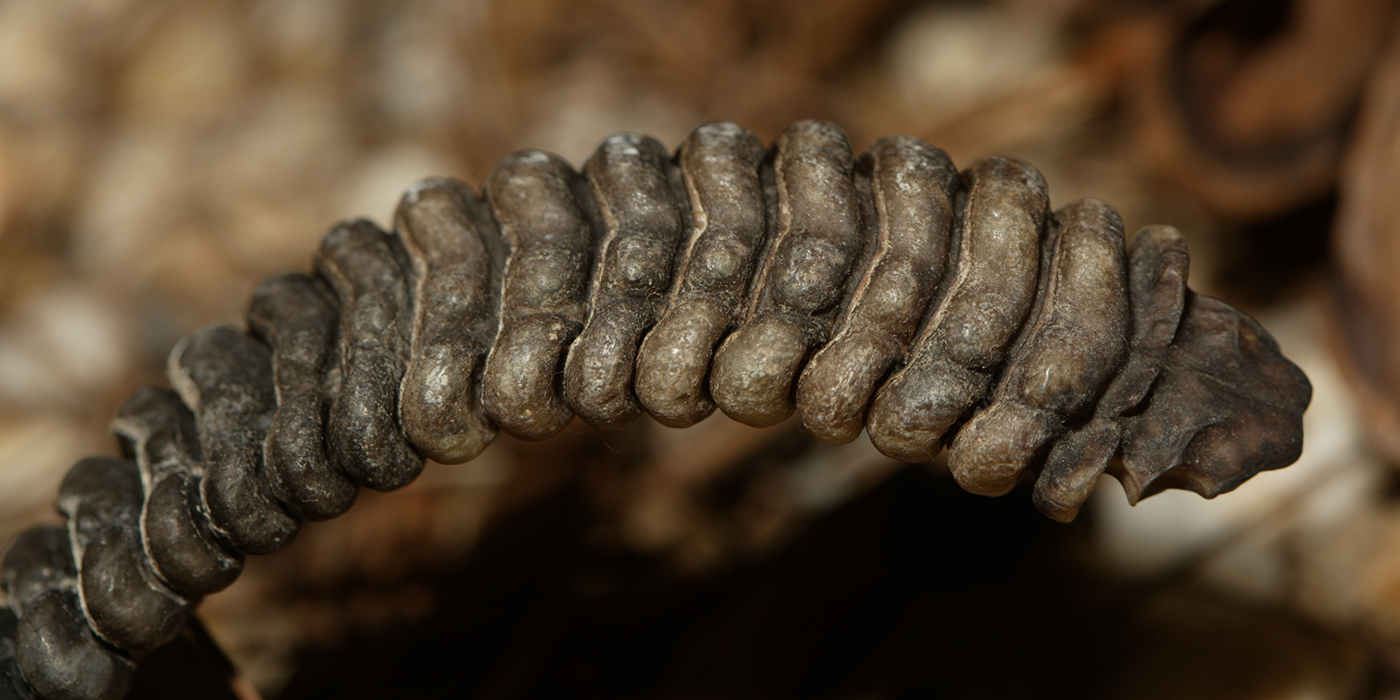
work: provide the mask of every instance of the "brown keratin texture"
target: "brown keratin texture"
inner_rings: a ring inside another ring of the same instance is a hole
[[[143,387],[123,407],[115,426],[125,455],[82,460],[67,474],[59,500],[68,528],[39,527],[22,536],[4,558],[3,582],[15,614],[14,659],[31,687],[47,698],[110,700],[124,695],[139,655],[173,638],[200,597],[231,584],[246,556],[284,549],[304,521],[332,518],[352,506],[359,486],[388,491],[411,482],[429,459],[456,464],[476,457],[501,430],[523,439],[545,439],[580,417],[600,430],[618,429],[646,413],[667,426],[687,427],[718,409],[749,426],[772,426],[796,413],[811,433],[832,443],[850,443],[864,429],[882,453],[909,462],[928,460],[949,445],[952,475],[970,492],[997,496],[1033,480],[1036,506],[1055,520],[1072,520],[1102,474],[1116,475],[1133,501],[1166,488],[1184,488],[1211,497],[1298,458],[1311,385],[1253,318],[1186,287],[1188,257],[1181,235],[1169,227],[1148,227],[1127,246],[1119,214],[1105,202],[1084,199],[1052,212],[1045,178],[1025,161],[989,157],[959,172],[944,152],[908,136],[882,138],[857,158],[834,124],[795,123],[766,151],[753,134],[731,123],[702,126],[673,155],[650,137],[626,134],[607,139],[580,171],[547,152],[525,151],[502,158],[479,195],[453,179],[425,179],[404,194],[391,232],[359,219],[332,226],[315,255],[315,274],[281,274],[256,288],[244,329],[213,325],[182,340],[170,355],[170,389]]]

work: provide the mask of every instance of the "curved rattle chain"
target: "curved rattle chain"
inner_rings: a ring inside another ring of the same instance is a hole
[[[427,459],[456,464],[476,457],[501,430],[524,439],[547,439],[578,416],[602,431],[622,427],[645,412],[666,426],[688,427],[718,409],[746,425],[771,426],[795,414],[821,440],[846,444],[864,430],[880,451],[901,461],[927,461],[948,444],[952,474],[968,491],[996,496],[1031,478],[1036,505],[1053,519],[1072,520],[1102,473],[1118,477],[1132,501],[1175,486],[1210,497],[1298,458],[1310,384],[1254,319],[1186,288],[1188,257],[1182,237],[1170,227],[1148,227],[1127,247],[1118,213],[1105,203],[1086,199],[1051,213],[1045,180],[1019,160],[991,157],[959,173],[945,153],[913,138],[887,136],[854,159],[843,132],[829,124],[801,121],[766,149],[750,132],[728,123],[702,126],[672,155],[652,138],[627,134],[607,139],[579,173],[554,155],[528,150],[500,160],[479,196],[460,182],[435,178],[415,184],[401,199],[392,234],[363,219],[341,223],[327,232],[315,257],[315,275],[287,274],[264,281],[253,294],[245,330],[217,325],[182,339],[170,356],[171,390],[144,386],[123,407],[114,425],[124,456],[83,459],[65,477],[58,503],[69,525],[30,529],[5,555],[3,578],[17,621],[0,613],[0,698],[7,668],[48,700],[121,697],[142,654],[174,638],[196,601],[231,584],[248,554],[269,554],[289,544],[303,520],[331,519],[351,507],[359,486],[385,491],[410,483]]]

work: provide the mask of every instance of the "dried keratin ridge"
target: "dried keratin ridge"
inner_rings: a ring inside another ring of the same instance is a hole
[[[1298,458],[1310,384],[1254,319],[1186,287],[1188,257],[1182,237],[1171,227],[1146,227],[1126,247],[1120,216],[1106,203],[1086,199],[1051,213],[1045,180],[1019,160],[990,157],[959,173],[944,152],[909,137],[884,137],[855,159],[842,132],[830,124],[800,121],[766,150],[753,134],[730,123],[697,128],[673,156],[652,138],[624,133],[606,140],[580,172],[552,154],[526,150],[501,159],[479,196],[459,181],[432,178],[411,186],[398,207],[392,233],[359,219],[329,230],[315,256],[315,273],[275,276],[256,288],[244,330],[216,325],[184,339],[170,355],[171,390],[145,386],[126,403],[114,425],[124,457],[84,459],[66,477],[58,503],[69,526],[33,528],[9,548],[2,576],[13,610],[0,609],[0,697],[119,698],[130,684],[136,659],[178,633],[192,605],[236,579],[245,555],[273,552],[291,542],[302,520],[334,518],[352,505],[359,486],[388,491],[411,482],[428,458],[456,464],[476,457],[501,429],[523,439],[547,439],[577,415],[602,430],[622,427],[645,412],[667,426],[688,427],[718,409],[747,425],[772,426],[796,412],[811,433],[831,443],[849,443],[863,430],[885,455],[911,462],[929,459],[949,444],[951,472],[967,491],[997,496],[1032,478],[1036,505],[1053,519],[1072,520],[1102,473],[1115,475],[1134,501],[1168,487],[1187,488],[1209,497]]]

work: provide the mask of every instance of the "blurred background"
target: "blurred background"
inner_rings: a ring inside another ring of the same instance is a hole
[[[202,621],[248,682],[267,698],[451,697],[820,698],[1400,698],[1400,332],[1400,14],[1392,0],[294,0],[0,0],[0,548],[30,523],[57,520],[51,503],[64,470],[81,455],[116,451],[107,425],[123,398],[142,382],[162,382],[166,354],[178,338],[210,322],[237,322],[258,278],[308,265],[321,233],[335,220],[360,214],[386,223],[401,190],[425,175],[452,175],[478,185],[499,157],[521,147],[545,148],[580,165],[607,134],[640,130],[674,146],[704,121],[735,120],[769,141],[798,118],[839,122],[857,151],[885,133],[911,133],[947,150],[961,166],[992,153],[1024,157],[1045,172],[1055,207],[1088,195],[1117,205],[1130,232],[1153,222],[1180,227],[1193,247],[1191,285],[1256,315],[1315,385],[1303,459],[1212,501],[1172,491],[1130,508],[1109,479],[1076,524],[1059,526],[1036,513],[1025,490],[994,501],[961,493],[940,464],[904,466],[880,457],[864,438],[844,448],[817,444],[794,423],[759,431],[716,417],[683,432],[642,421],[621,433],[597,434],[578,422],[556,439],[532,445],[503,438],[473,464],[430,468],[398,494],[365,493],[345,518],[307,526],[288,551],[251,561],[241,581],[202,604]]]

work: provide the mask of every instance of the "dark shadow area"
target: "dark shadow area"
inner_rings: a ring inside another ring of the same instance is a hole
[[[203,700],[241,700],[233,687],[235,669],[211,639],[198,620],[193,620],[174,641],[154,651],[141,661],[135,682],[125,700],[180,700],[196,698]]]
[[[921,466],[911,466],[813,525],[785,550],[761,563],[708,580],[680,580],[648,558],[599,553],[586,544],[590,517],[577,494],[567,489],[497,520],[462,568],[439,582],[443,604],[427,621],[311,654],[280,697],[284,700],[319,698],[817,698],[860,697],[1032,698],[1093,696],[1104,665],[1112,663],[1124,620],[1121,590],[1086,573],[1074,555],[1088,525],[1059,526],[1036,512],[1023,492],[999,500],[971,496]]]
[[[1337,197],[1333,194],[1319,200],[1301,205],[1278,216],[1239,227],[1222,247],[1223,258],[1219,271],[1219,285],[1230,293],[1232,299],[1251,306],[1265,306],[1298,296],[1306,289],[1305,281],[1325,268],[1330,258],[1329,236],[1337,207]]]

